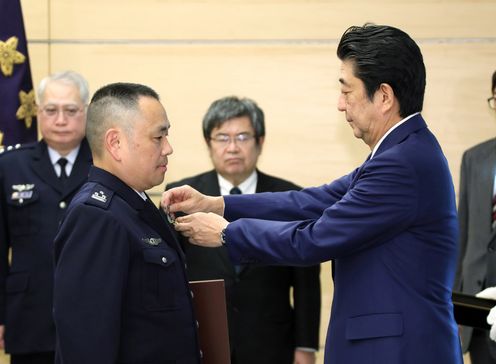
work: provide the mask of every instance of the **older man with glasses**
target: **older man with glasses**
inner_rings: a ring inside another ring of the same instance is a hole
[[[210,250],[192,245],[182,236],[188,267],[187,273],[190,280],[225,279],[231,354],[231,364],[270,364],[274,363],[289,364],[314,364],[319,343],[320,299],[320,265],[305,267],[238,265],[231,262],[224,247]],[[264,173],[257,169],[257,162],[262,150],[265,138],[264,112],[252,99],[229,96],[213,101],[203,119],[203,133],[214,169],[178,182],[168,184],[167,188],[188,184],[208,195],[244,194],[293,190],[301,188],[290,182]]]
[[[92,159],[90,150],[85,138],[86,110],[89,94],[87,81],[78,73],[68,71],[51,75],[42,80],[38,89],[38,121],[42,138],[39,142],[13,148],[0,154],[0,348],[11,354],[11,364],[48,364],[54,362],[55,333],[52,317],[53,271],[52,243],[60,221],[74,194],[86,180]]]
[[[478,296],[496,299],[496,289],[491,287],[496,285],[496,256],[495,249],[487,249],[491,246],[495,247],[496,225],[496,138],[492,138],[469,149],[464,153],[461,166],[458,211],[460,227],[460,254],[454,289],[469,294],[475,294],[484,289]],[[472,364],[496,363],[496,344],[490,341],[487,330],[468,327],[461,327],[461,335],[463,350],[469,352]],[[487,99],[490,109],[496,109],[495,101],[496,97],[496,71],[492,76],[491,92],[492,96]]]

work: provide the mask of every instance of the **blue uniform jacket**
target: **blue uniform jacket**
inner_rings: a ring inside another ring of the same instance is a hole
[[[14,354],[20,354],[53,351],[55,346],[55,333],[52,314],[53,278],[53,239],[66,208],[76,192],[86,181],[92,160],[88,143],[83,139],[79,152],[65,188],[58,179],[48,154],[46,142],[42,141],[22,146],[16,150],[7,151],[0,155],[0,324],[6,324],[5,336],[6,352]],[[12,262],[8,261],[8,251],[11,250]]]
[[[375,156],[353,172],[329,184],[296,192],[266,193],[247,196],[225,196],[225,215],[230,221],[226,233],[228,251],[233,261],[294,264],[313,264],[334,258],[334,296],[326,344],[325,363],[370,364],[436,364],[440,363],[461,364],[462,358],[451,298],[456,263],[458,231],[454,190],[447,162],[438,143],[427,127],[421,116],[417,115],[391,132],[380,146]]]
[[[56,362],[68,364],[110,364],[114,363],[141,364],[196,364],[200,362],[196,323],[193,313],[191,295],[186,278],[184,257],[175,236],[150,200],[145,201],[133,190],[116,177],[100,168],[92,167],[88,181],[74,198],[62,223],[54,242],[55,250],[54,315],[57,334]]]

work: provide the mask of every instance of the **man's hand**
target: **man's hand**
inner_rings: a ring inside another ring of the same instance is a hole
[[[220,233],[229,223],[222,217],[213,213],[208,213],[198,212],[192,214],[177,218],[174,226],[176,230],[189,239],[192,244],[208,247],[218,247],[222,245],[220,239]]]
[[[294,360],[293,364],[315,364],[316,362],[316,356],[315,352],[312,352],[301,350],[296,349],[294,355]]]
[[[4,325],[0,325],[0,349],[4,349],[5,348],[4,343],[4,330],[5,326]]]
[[[186,185],[168,190],[162,194],[161,205],[165,212],[173,215],[176,212],[181,211],[187,214],[198,212],[212,212],[218,215],[222,216],[224,211],[224,201],[222,197],[210,196],[205,195],[187,185]]]

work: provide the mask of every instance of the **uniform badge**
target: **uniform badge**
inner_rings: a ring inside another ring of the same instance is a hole
[[[162,241],[162,239],[160,238],[142,238],[141,240],[146,243],[150,245],[155,246],[159,245]]]
[[[11,197],[11,198],[14,202],[16,200],[20,202],[18,203],[24,203],[22,202],[26,199],[31,199],[33,195],[33,189],[35,185],[36,184],[15,184],[17,185],[12,185],[12,189],[13,191]]]
[[[91,199],[92,198],[99,201],[106,204],[107,198],[106,194],[102,191],[96,192],[96,191],[91,195]]]

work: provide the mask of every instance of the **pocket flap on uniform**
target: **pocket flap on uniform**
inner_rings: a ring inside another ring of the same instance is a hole
[[[346,329],[346,339],[351,340],[356,340],[373,338],[395,336],[400,336],[403,332],[403,321],[402,314],[398,313],[385,313],[379,314],[366,315],[350,318],[347,320]]]
[[[169,266],[175,262],[175,255],[171,252],[165,249],[157,249],[152,248],[148,249],[144,249],[143,252],[145,262],[159,265],[165,267]]]
[[[8,276],[6,284],[6,292],[9,293],[13,293],[22,292],[26,290],[28,286],[29,278],[29,274],[27,273],[15,273]]]

